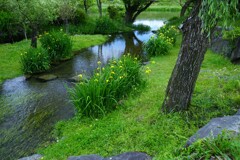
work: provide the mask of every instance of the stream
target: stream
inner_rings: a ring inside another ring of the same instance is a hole
[[[70,119],[74,116],[74,107],[69,101],[68,95],[66,90],[67,86],[72,86],[72,83],[68,81],[68,79],[82,73],[89,75],[97,68],[97,61],[102,61],[105,65],[111,57],[118,58],[125,53],[133,53],[137,55],[143,56],[142,45],[154,34],[151,32],[140,33],[136,31],[132,32],[119,34],[109,36],[109,40],[105,44],[91,47],[77,52],[73,59],[62,63],[48,72],[59,77],[54,80],[46,82],[42,82],[32,78],[30,80],[26,80],[24,76],[6,80],[0,87],[0,108],[2,112],[0,120],[0,155],[1,159],[15,159],[33,154],[39,145],[43,145],[53,141],[51,138],[51,132],[58,121]],[[163,20],[160,19],[156,20],[138,20],[134,23],[138,24],[142,23],[150,26],[151,30],[155,30],[163,25]]]

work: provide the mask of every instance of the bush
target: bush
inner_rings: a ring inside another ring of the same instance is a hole
[[[20,61],[22,65],[22,71],[26,74],[30,74],[42,72],[48,70],[50,67],[50,61],[49,56],[46,50],[42,48],[29,48],[29,50],[21,55],[21,59]]]
[[[45,35],[40,36],[39,40],[40,39],[42,46],[42,47],[46,49],[49,55],[51,62],[55,62],[66,59],[70,58],[73,56],[72,51],[72,43],[70,37],[62,32],[63,31],[58,32],[54,31],[49,33],[47,32],[43,34]]]
[[[161,32],[159,35],[153,36],[144,44],[144,49],[150,57],[153,56],[161,55],[165,55],[169,53],[170,48],[172,47],[172,43],[171,39],[170,39],[162,34]]]
[[[123,8],[122,8],[118,6],[115,6],[111,5],[113,6],[108,6],[107,11],[109,15],[109,17],[112,19],[116,19],[114,20],[118,19],[121,19],[124,15]]]
[[[133,28],[139,31],[150,31],[151,30],[150,26],[142,24],[137,24],[139,25],[133,25]]]
[[[166,37],[170,38],[172,41],[171,43],[174,45],[176,43],[176,39],[178,34],[178,30],[177,27],[173,26],[166,26],[166,25],[162,27],[157,31],[157,34],[161,34],[161,33]]]
[[[85,11],[81,9],[77,9],[75,14],[74,21],[75,24],[85,24],[87,20],[87,16],[85,12],[83,12]]]
[[[118,31],[117,27],[114,22],[114,21],[110,19],[107,17],[104,17],[100,18],[96,20],[96,24],[95,33],[98,34],[106,34],[113,33]]]
[[[101,62],[98,62],[99,67],[91,79],[81,83],[77,84],[75,88],[69,91],[71,99],[77,109],[77,113],[81,116],[96,117],[102,116],[114,110],[117,105],[119,100],[120,100],[131,91],[144,84],[144,79],[143,81],[141,70],[141,66],[138,60],[134,59],[129,56],[125,56],[118,60],[113,60],[104,68],[101,67]]]

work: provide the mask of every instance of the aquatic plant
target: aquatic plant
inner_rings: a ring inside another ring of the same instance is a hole
[[[76,85],[74,89],[70,89],[69,91],[71,99],[75,106],[77,110],[78,115],[83,116],[94,117],[98,117],[104,115],[109,112],[113,111],[117,106],[119,101],[126,95],[131,91],[136,89],[145,83],[142,77],[141,66],[139,62],[136,58],[134,59],[127,55],[118,60],[112,60],[106,67],[102,67],[100,60],[98,63],[98,67],[91,79],[81,82]]]
[[[47,32],[44,33],[44,35],[40,35],[39,38],[42,45],[42,47],[46,49],[49,55],[51,61],[54,62],[70,58],[73,56],[72,51],[72,43],[70,37],[61,30],[62,31],[53,31],[49,33]]]
[[[21,52],[21,57],[20,61],[22,65],[21,66],[22,71],[26,74],[30,74],[42,72],[48,70],[50,67],[50,61],[49,56],[46,50],[40,47],[41,48],[29,48],[26,52],[22,53]]]

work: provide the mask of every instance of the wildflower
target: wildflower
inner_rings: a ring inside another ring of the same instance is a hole
[[[138,60],[136,56],[134,59],[134,60]]]
[[[106,83],[110,82],[108,81],[110,80],[106,80]]]
[[[102,70],[104,71],[105,69],[103,66]]]
[[[78,77],[81,78],[84,76],[81,74],[79,74]]]
[[[115,74],[114,70],[113,72],[112,70],[111,74]]]
[[[123,68],[123,66],[119,66],[119,68]]]
[[[110,68],[114,68],[114,66],[112,64]]]
[[[111,76],[108,78],[112,79],[114,77]]]
[[[101,61],[98,61],[97,64],[100,65],[101,65]]]
[[[123,76],[118,77],[121,79],[123,79]]]
[[[94,79],[95,82],[98,82],[98,79]]]
[[[98,70],[100,70],[99,66],[97,69]]]
[[[97,73],[96,72],[96,76],[99,76],[101,74]]]
[[[146,70],[145,72],[146,74],[150,74],[151,72],[150,68],[149,70]]]

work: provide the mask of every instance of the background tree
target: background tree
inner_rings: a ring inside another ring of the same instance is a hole
[[[94,5],[94,4],[93,0],[81,0],[80,5],[83,6],[85,13],[88,14],[88,11],[90,7]]]
[[[130,23],[130,24],[134,22],[139,14],[144,11],[154,2],[156,1],[154,0],[122,0],[124,4],[126,12],[125,10],[125,21],[126,23]]]
[[[102,0],[96,0],[99,13],[99,16],[102,17]]]
[[[166,92],[165,98],[162,106],[162,110],[166,112],[179,111],[183,110],[188,109],[194,89],[195,85],[200,69],[202,63],[208,46],[209,38],[215,27],[220,20],[223,24],[225,26],[235,19],[232,19],[238,15],[236,7],[238,4],[238,0],[230,0],[232,1],[224,0],[193,0],[193,8],[188,18],[183,24],[182,31],[183,35],[181,47],[178,58],[167,87]]]
[[[6,1],[5,1],[11,10],[14,16],[19,18],[19,22],[21,22],[23,27],[24,28],[29,27],[31,30],[31,46],[33,47],[37,47],[37,36],[39,28],[45,24],[49,23],[49,21],[51,21],[56,18],[56,6],[54,2],[55,1],[50,0],[46,1],[30,0],[8,0]]]

